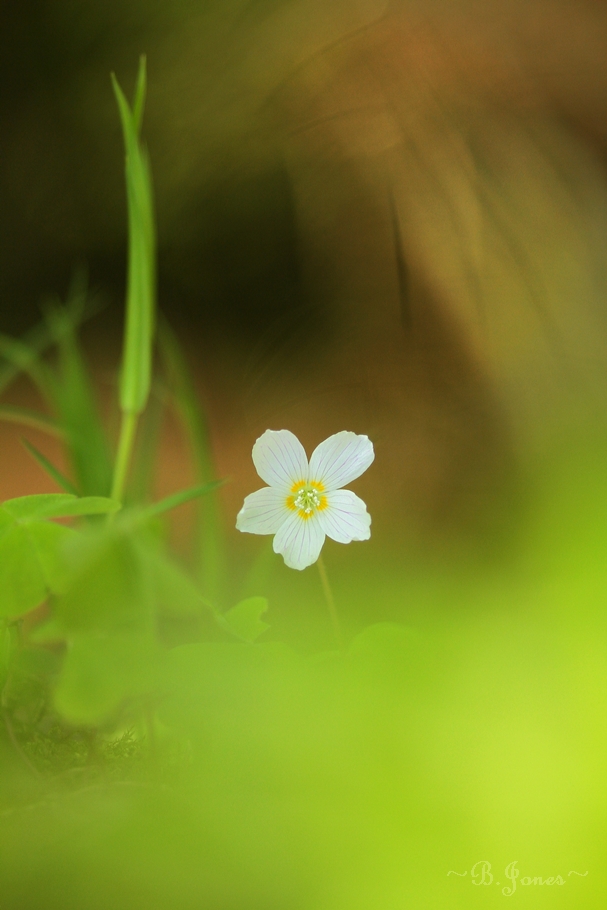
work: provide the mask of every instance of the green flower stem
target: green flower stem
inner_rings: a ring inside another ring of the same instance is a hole
[[[114,469],[111,498],[122,503],[123,499],[127,476],[133,449],[139,414],[132,411],[123,411],[118,449]]]
[[[340,623],[333,595],[322,556],[319,556],[317,563],[322,586],[330,617],[336,642],[340,651],[343,651],[345,647]]]

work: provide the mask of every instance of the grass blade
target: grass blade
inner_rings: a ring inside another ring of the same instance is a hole
[[[161,429],[166,406],[167,392],[160,382],[152,383],[151,392],[147,407],[139,424],[139,430],[133,456],[133,466],[127,492],[129,502],[142,503],[151,502],[155,467]]]
[[[121,120],[126,154],[125,169],[127,199],[129,243],[125,333],[120,378],[120,406],[122,413],[122,423],[112,485],[112,497],[122,501],[136,434],[137,418],[146,407],[151,386],[151,371],[156,299],[156,244],[151,176],[147,153],[139,138],[146,88],[146,60],[141,56],[134,105],[131,109],[114,75],[112,82]]]
[[[67,478],[32,444],[27,439],[23,438],[21,440],[26,449],[38,463],[55,482],[59,486],[67,492],[74,495],[78,495],[78,491],[68,478]]]
[[[173,394],[178,415],[190,444],[197,476],[201,483],[208,483],[217,473],[212,454],[209,429],[186,361],[176,336],[166,321],[162,319],[159,324],[158,342],[168,383]],[[200,500],[198,506],[195,561],[198,567],[198,576],[205,595],[214,602],[220,602],[223,590],[226,562],[224,532],[221,521],[220,506],[216,496],[210,496]]]
[[[41,321],[18,342],[20,349],[14,348],[15,340],[4,335],[0,337],[4,339],[4,349],[0,348],[0,355],[4,357],[7,362],[0,364],[0,394],[5,391],[19,374],[26,371],[36,384],[45,383],[47,376],[33,375],[29,369],[29,365],[37,362],[42,354],[58,340],[50,328],[46,321]],[[87,298],[86,305],[81,312],[73,314],[75,328],[96,313],[100,308],[99,300]],[[43,386],[40,391],[47,397],[47,389]]]
[[[147,521],[160,515],[180,505],[198,497],[204,496],[216,489],[225,482],[222,480],[197,485],[188,489],[172,494],[157,502],[136,511],[135,516],[137,522]]]
[[[52,436],[62,438],[64,434],[58,423],[53,419],[44,415],[26,408],[12,405],[2,405],[0,408],[0,420],[15,423],[42,431]]]
[[[155,233],[151,177],[147,153],[139,138],[146,84],[145,57],[141,57],[134,108],[132,112],[114,74],[112,81],[121,119],[126,155],[125,172],[127,193],[129,241],[126,317],[126,327],[120,386],[120,405],[123,412],[140,413],[145,407],[150,388],[152,346],[154,326],[156,270],[155,253]]]
[[[85,308],[86,292],[82,276],[75,277],[66,306],[46,305],[46,321],[58,345],[59,353],[59,367],[53,389],[54,406],[65,432],[70,461],[78,489],[82,495],[109,495],[112,471],[109,449],[102,422],[98,410],[89,373],[77,338],[76,327]]]
[[[0,333],[0,355],[11,364],[13,377],[24,371],[32,380],[47,401],[52,400],[52,394],[54,383],[54,378],[50,370],[39,358],[39,352],[25,342]]]

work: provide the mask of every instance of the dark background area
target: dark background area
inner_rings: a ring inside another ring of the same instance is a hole
[[[139,53],[149,54],[149,102],[146,123],[158,194],[160,298],[165,311],[236,340],[284,331],[289,311],[300,316],[303,303],[297,257],[295,216],[288,177],[279,162],[268,160],[252,176],[246,162],[246,150],[224,147],[236,161],[222,161],[209,178],[210,166],[191,164],[176,217],[164,200],[171,169],[157,152],[155,137],[164,131],[163,145],[186,142],[162,116],[171,99],[164,96],[158,106],[158,46],[165,28],[179,30],[197,10],[195,4],[87,4],[28,2],[3,5],[0,52],[2,91],[0,115],[2,148],[0,236],[0,301],[3,331],[21,333],[37,321],[39,300],[50,293],[65,293],[75,266],[87,265],[92,286],[100,288],[110,299],[111,321],[119,325],[123,295],[126,232],[121,137],[108,74],[115,69],[127,92],[132,91]],[[197,80],[196,60],[192,60],[188,79]],[[202,66],[200,79],[210,78]],[[204,116],[191,109],[190,117]]]

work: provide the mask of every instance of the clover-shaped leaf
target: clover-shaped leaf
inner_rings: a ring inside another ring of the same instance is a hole
[[[240,602],[221,616],[221,625],[239,638],[247,642],[253,642],[265,631],[269,628],[269,625],[261,620],[260,616],[268,610],[268,601],[262,597],[251,597]]]
[[[120,504],[103,497],[78,497],[66,494],[40,494],[8,500],[0,508],[0,617],[15,618],[28,612],[44,601],[50,593],[59,593],[66,585],[69,573],[64,554],[66,542],[77,534],[73,529],[44,520],[57,517],[99,514],[117,510]]]

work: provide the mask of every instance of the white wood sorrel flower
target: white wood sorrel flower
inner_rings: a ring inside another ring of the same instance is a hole
[[[259,475],[269,486],[248,495],[237,517],[236,528],[244,532],[259,534],[274,534],[273,550],[283,555],[287,567],[302,570],[318,560],[326,535],[341,543],[369,539],[371,519],[363,501],[352,492],[341,488],[360,476],[374,460],[373,445],[367,436],[344,431],[331,436],[316,447],[309,463],[303,446],[294,434],[287,430],[267,430],[255,443],[252,453],[253,461]]]

